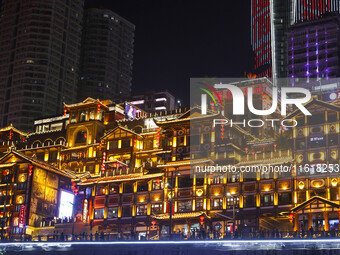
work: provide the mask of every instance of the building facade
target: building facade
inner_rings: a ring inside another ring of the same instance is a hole
[[[313,99],[304,105],[313,115],[306,117],[298,109],[286,117],[287,121],[297,121],[298,125],[290,129],[280,129],[265,137],[256,136],[237,125],[213,125],[213,119],[225,119],[218,111],[208,110],[207,115],[202,115],[200,108],[196,107],[140,116],[132,119],[125,115],[124,108],[109,101],[100,101],[89,98],[77,104],[65,104],[65,118],[46,120],[36,122],[36,132],[28,135],[17,133],[13,142],[3,143],[9,152],[0,161],[0,169],[9,168],[8,154],[16,153],[45,167],[50,166],[64,174],[69,174],[77,192],[73,208],[74,224],[74,234],[103,232],[110,239],[121,238],[158,239],[169,238],[170,233],[180,233],[185,237],[192,237],[202,230],[219,235],[229,234],[237,230],[240,235],[247,237],[258,231],[272,231],[276,229],[284,232],[289,238],[289,232],[307,230],[312,226],[317,234],[326,231],[339,229],[339,184],[340,112],[338,101],[329,103]],[[52,235],[55,230],[70,236],[73,224],[61,221],[57,215],[50,227],[31,226],[29,234],[43,233]],[[226,172],[206,171],[213,166],[230,166],[234,169]],[[57,122],[66,123],[60,129],[50,130]],[[263,166],[282,170],[264,171]],[[10,129],[3,129],[5,139]],[[15,141],[23,141],[21,136],[26,136],[25,143]],[[13,229],[14,225],[9,224],[7,229]],[[43,222],[49,217],[41,216]]]
[[[158,92],[152,91],[146,93],[142,95],[133,95],[132,98],[131,104],[136,106],[144,110],[144,111],[151,112],[171,111],[175,110],[177,104],[175,98],[175,96],[171,93],[167,91],[160,91]]]
[[[62,102],[72,102],[76,100],[81,36],[81,25],[83,14],[83,0],[70,1],[60,0],[48,1],[21,1],[2,1],[2,15],[0,23],[1,36],[0,41],[0,80],[0,112],[1,126],[7,126],[11,123],[22,130],[31,130],[34,119],[60,114],[62,107]]]
[[[131,23],[110,10],[104,9],[96,9],[92,8],[85,11],[84,19],[82,45],[80,68],[79,93],[79,100],[83,100],[89,97],[101,99],[113,99],[119,97],[125,97],[131,94],[132,67],[133,63],[134,35],[135,26]]]
[[[298,84],[308,83],[311,81],[318,81],[322,79],[328,80],[330,78],[334,78],[340,76],[339,55],[339,37],[340,15],[337,13],[333,13],[314,20],[298,23],[292,26],[289,31],[288,42],[288,74],[292,82],[292,84],[298,86]]]

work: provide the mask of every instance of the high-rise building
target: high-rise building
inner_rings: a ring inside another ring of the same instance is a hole
[[[175,110],[176,106],[175,96],[170,93],[171,92],[165,91],[160,91],[158,92],[152,91],[140,95],[136,95],[132,96],[132,101],[130,103],[148,112],[170,111]]]
[[[251,5],[252,5],[251,14],[251,42],[255,56],[255,74],[259,77],[263,77],[263,76],[276,78],[285,77],[286,73],[285,62],[286,64],[286,32],[288,28],[293,22],[293,8],[292,1],[282,0],[252,0]]]
[[[81,25],[83,14],[84,0],[32,0],[28,1],[18,0],[3,0],[0,27],[0,126],[5,126],[11,123],[22,130],[29,130],[33,128],[32,124],[34,119],[60,114],[62,110],[62,102],[71,102],[76,99],[81,36]]]
[[[316,19],[317,18],[322,15],[328,12],[339,12],[340,10],[340,4],[339,0],[295,0],[294,20],[296,23],[298,22]]]
[[[261,77],[264,76],[271,77],[272,73],[272,59],[271,36],[270,0],[251,0],[251,42],[254,54],[255,54],[255,64],[254,68],[256,75]]]
[[[135,26],[131,23],[110,10],[104,9],[98,9],[92,8],[85,11],[81,59],[79,89],[79,99],[83,100],[89,97],[103,99],[112,99],[116,97],[129,95],[131,91],[132,70],[133,56],[134,34]]]
[[[340,76],[340,15],[337,13],[329,13],[318,19],[306,21],[294,24],[290,29],[288,36],[288,72],[293,84],[304,83],[308,83],[322,79],[328,79]]]
[[[339,0],[251,0],[251,42],[255,56],[255,67],[254,65],[255,74],[259,77],[265,76],[273,78],[274,85],[278,85],[277,78],[286,78],[288,74],[287,65],[287,32],[292,24],[308,20],[312,20],[328,12],[336,11],[339,12],[340,8]]]

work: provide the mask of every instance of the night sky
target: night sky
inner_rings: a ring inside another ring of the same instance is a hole
[[[190,77],[243,77],[245,72],[252,71],[253,61],[250,42],[250,0],[239,0],[235,1],[225,0],[198,1],[188,0],[158,1],[144,0],[85,0],[87,7],[108,8],[136,25],[135,35],[132,89],[134,95],[149,90],[159,90],[166,89],[175,94],[176,98],[188,105]]]

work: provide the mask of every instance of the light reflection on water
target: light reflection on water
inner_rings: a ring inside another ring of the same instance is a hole
[[[4,254],[32,254],[36,255],[45,254],[81,255],[112,254],[118,254],[123,255],[127,254],[140,255],[152,254],[163,255],[174,255],[181,254],[192,255],[205,255],[226,254],[231,253],[235,255],[241,255],[245,254],[250,255],[264,254],[269,255],[291,255],[321,254],[325,255],[332,254],[340,254],[340,239],[308,240],[304,239],[296,240],[291,240],[257,240],[231,241],[211,240],[207,241],[203,240],[187,241],[156,241],[134,242],[71,242],[66,243],[54,242],[11,243],[0,243],[0,255]]]

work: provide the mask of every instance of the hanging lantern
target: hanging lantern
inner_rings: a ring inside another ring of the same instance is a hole
[[[97,112],[99,113],[101,108],[101,104],[99,102],[97,105]]]
[[[159,127],[155,130],[157,130],[156,139],[156,147],[159,147],[160,143],[160,128]]]
[[[9,133],[9,140],[11,140],[13,135],[13,132],[11,130]]]
[[[204,216],[200,216],[200,224],[203,225],[204,223]]]
[[[277,143],[275,143],[273,144],[274,150],[275,152],[277,148]]]
[[[215,111],[215,103],[213,102],[211,102],[211,110],[214,111]]]
[[[249,148],[247,147],[246,146],[245,151],[248,155],[249,151]]]
[[[225,131],[224,124],[221,125],[220,134],[220,138],[223,139],[225,138]]]
[[[154,221],[151,221],[152,227],[155,227],[156,221],[152,220]]]
[[[65,107],[64,112],[64,118],[67,114],[67,109]]]
[[[289,221],[292,222],[293,222],[294,218],[294,214],[290,213],[288,217],[289,217]]]
[[[106,152],[103,152],[102,160],[101,169],[104,174],[105,171],[105,166],[104,162],[106,161]]]
[[[255,151],[254,150],[251,152],[253,156],[255,155]]]
[[[101,150],[103,145],[103,143],[101,141],[99,144],[99,150]]]
[[[33,167],[32,163],[31,165],[30,163],[28,171],[30,177],[32,175]]]
[[[26,137],[22,137],[22,142],[25,143],[26,139]]]

